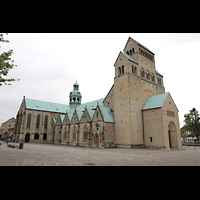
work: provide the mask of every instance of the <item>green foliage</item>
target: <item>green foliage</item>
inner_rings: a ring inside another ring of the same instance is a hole
[[[14,65],[14,60],[11,60],[11,55],[13,54],[13,50],[9,50],[8,52],[4,52],[0,54],[0,87],[3,84],[7,85],[11,85],[10,82],[15,81],[15,79],[13,78],[6,79],[5,76],[7,76],[10,69],[13,69],[14,66],[18,66],[16,65]],[[3,42],[7,43],[10,41],[8,40],[4,40],[3,36],[4,36],[1,32],[0,37],[0,42]],[[19,80],[19,79],[17,80],[18,82]],[[1,45],[0,47],[1,49]],[[8,81],[9,83],[7,83]]]
[[[186,125],[185,127],[186,129],[187,130],[191,132],[191,134],[187,136],[193,137],[197,137],[197,141],[199,142],[200,132],[200,119],[198,111],[194,108],[191,110],[190,110],[189,114],[185,114],[184,117],[185,118],[184,121]]]
[[[185,142],[185,140],[188,136],[186,131],[181,131],[181,136],[184,140]]]

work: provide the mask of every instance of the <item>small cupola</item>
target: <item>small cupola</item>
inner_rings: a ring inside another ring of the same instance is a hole
[[[79,85],[76,80],[76,84],[75,82],[73,86],[73,91],[69,93],[71,94],[69,95],[70,101],[70,107],[76,108],[78,105],[81,105],[81,100],[82,96],[79,90]]]
[[[75,84],[74,82],[73,89],[74,90],[79,90],[79,86],[77,82],[77,80]]]

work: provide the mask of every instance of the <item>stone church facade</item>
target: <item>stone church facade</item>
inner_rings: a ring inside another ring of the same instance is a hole
[[[79,90],[79,86],[77,82],[73,85],[73,90],[69,95],[69,105],[58,104],[24,98],[17,114],[15,127],[14,138],[16,142],[28,142],[51,143],[89,147],[104,148],[112,147],[129,148],[136,148],[140,147],[169,149],[174,148],[178,149],[182,148],[179,123],[178,110],[170,94],[165,92],[163,81],[163,77],[155,68],[155,54],[140,43],[129,37],[122,53],[120,52],[114,64],[115,70],[114,84],[113,85],[105,98],[81,104],[82,96]]]

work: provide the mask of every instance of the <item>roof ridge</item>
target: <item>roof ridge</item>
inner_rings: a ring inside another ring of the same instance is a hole
[[[80,104],[82,105],[90,103],[98,100],[104,99],[106,98],[101,98],[99,99],[98,99],[84,103]]]
[[[132,40],[133,40],[138,44],[144,48],[149,51],[155,55],[153,52],[143,45],[136,40],[129,36]]]
[[[26,99],[29,100],[38,101],[50,103],[64,105],[68,105],[66,104],[58,103],[52,102],[41,100],[32,99],[28,98],[25,98],[26,101]]]

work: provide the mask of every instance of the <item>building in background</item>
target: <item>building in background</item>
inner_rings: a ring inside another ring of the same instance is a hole
[[[11,119],[7,120],[7,121],[2,123],[1,126],[0,134],[0,138],[5,138],[6,140],[8,132],[10,128],[15,126],[16,119],[13,117]]]

